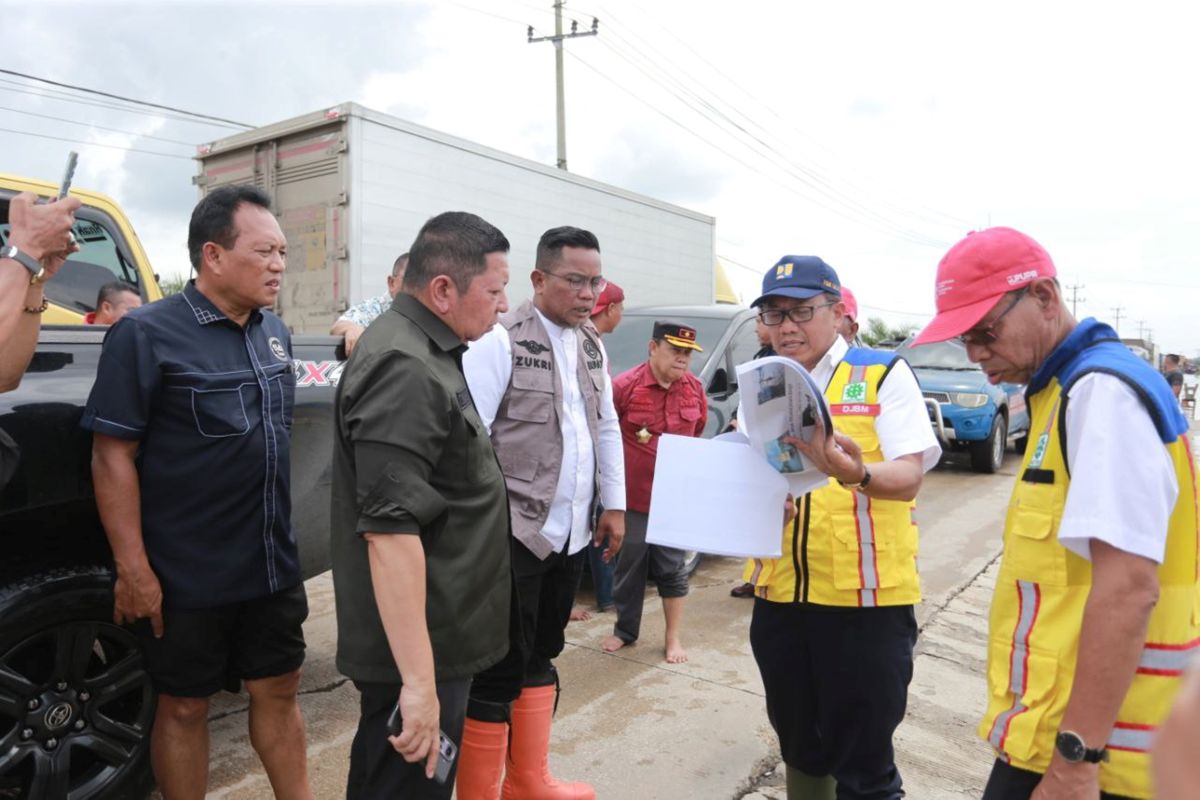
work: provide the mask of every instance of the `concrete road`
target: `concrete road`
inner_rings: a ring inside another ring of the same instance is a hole
[[[761,684],[747,639],[751,601],[730,598],[727,590],[740,580],[740,560],[710,557],[694,576],[685,619],[686,642],[692,659],[684,665],[663,663],[661,604],[648,596],[641,642],[611,655],[601,652],[597,642],[612,629],[611,613],[569,626],[567,648],[558,663],[564,688],[554,731],[551,764],[556,776],[592,782],[601,798],[737,798],[778,762],[776,743],[765,716]],[[917,615],[923,624],[957,597],[962,588],[982,573],[999,551],[1002,516],[1018,459],[1010,455],[1000,475],[978,476],[956,461],[928,473],[917,507],[922,539],[920,563],[926,598]],[[301,699],[308,726],[309,765],[317,798],[342,798],[357,713],[357,694],[333,667],[335,636],[331,581],[326,574],[307,582],[311,612],[305,631],[309,646]],[[987,771],[986,753],[973,743],[973,686],[940,695],[937,703],[926,702],[915,680],[910,716],[919,715],[920,727],[897,738],[905,776],[916,797],[959,797],[957,790]],[[247,737],[245,696],[224,695],[213,705],[210,798],[271,798],[271,791]]]

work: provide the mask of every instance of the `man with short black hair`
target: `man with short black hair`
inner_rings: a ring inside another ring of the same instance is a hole
[[[501,323],[467,351],[464,368],[479,414],[489,431],[506,480],[512,525],[512,560],[522,632],[506,658],[474,679],[459,773],[459,797],[497,797],[503,773],[505,797],[594,798],[594,791],[586,784],[560,784],[547,768],[550,731],[558,681],[552,660],[560,654],[587,542],[609,538],[607,560],[618,552],[624,535],[625,486],[621,441],[605,354],[598,333],[588,322],[597,297],[605,288],[598,240],[593,233],[572,226],[549,229],[540,239],[531,278],[535,297],[501,318]],[[599,501],[605,507],[592,533],[593,518]]]
[[[1175,354],[1168,354],[1164,357],[1162,370],[1163,375],[1176,398],[1180,398],[1184,385],[1184,376],[1181,367],[1181,357]]]
[[[410,254],[406,251],[396,259],[386,281],[388,290],[383,294],[363,301],[347,309],[335,322],[331,328],[330,334],[336,336],[344,336],[345,357],[349,358],[362,334],[369,325],[385,311],[390,308],[394,299],[401,289]]]
[[[85,324],[112,325],[129,311],[142,305],[141,297],[136,288],[130,284],[123,281],[113,281],[103,285],[98,293],[95,310],[85,315]]]
[[[337,668],[353,679],[360,693],[360,720],[351,749],[347,796],[351,800],[383,798],[450,798],[454,785],[454,764],[441,784],[434,780],[439,754],[439,731],[466,750],[463,727],[471,676],[500,660],[510,649],[512,623],[509,520],[504,479],[461,370],[466,343],[485,335],[505,309],[509,243],[500,231],[473,214],[449,211],[427,220],[413,244],[409,269],[393,305],[366,330],[340,381],[337,393],[331,541],[338,626]],[[394,709],[401,729],[393,734],[387,722]]]
[[[98,509],[113,553],[116,570],[114,620],[135,625],[146,668],[159,695],[150,752],[159,787],[166,799],[203,798],[207,786],[209,697],[240,678],[250,695],[249,739],[262,761],[277,798],[311,799],[307,776],[304,725],[296,696],[305,647],[301,626],[308,612],[296,543],[290,523],[290,429],[295,387],[288,328],[268,310],[278,295],[285,269],[286,241],[265,194],[251,186],[225,186],[210,192],[193,210],[187,246],[197,275],[180,293],[128,313],[108,330],[81,425],[94,432],[92,472]]]

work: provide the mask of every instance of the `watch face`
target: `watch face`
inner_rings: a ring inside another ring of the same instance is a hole
[[[1077,762],[1082,761],[1085,755],[1085,744],[1079,736],[1071,732],[1060,732],[1057,737],[1056,742],[1057,749],[1068,762]]]

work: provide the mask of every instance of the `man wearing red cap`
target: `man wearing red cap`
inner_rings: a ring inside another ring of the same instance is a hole
[[[839,326],[839,333],[847,343],[853,345],[859,330],[857,301],[851,289],[843,285],[841,289],[842,301],[845,307],[845,312]]]
[[[590,317],[592,323],[598,332],[603,335],[613,332],[621,322],[623,315],[623,305],[625,298],[625,293],[615,282],[609,282],[599,296]]]
[[[919,388],[909,366],[893,353],[850,346],[838,332],[844,309],[840,280],[831,266],[815,256],[785,256],[764,275],[761,296],[754,302],[777,355],[798,361],[824,389],[836,433],[797,445],[814,466],[833,480],[795,501],[795,514],[782,530],[783,556],[749,561],[745,575],[755,594],[749,640],[763,680],[769,719],[778,736],[791,800],[894,800],[904,796],[901,777],[894,762],[892,735],[904,716],[917,632],[913,607],[922,597],[916,567],[918,533],[912,510],[925,473],[941,456]]]
[[[954,245],[939,264],[936,286],[937,315],[916,339],[916,344],[958,338],[992,382],[1026,382],[1032,432],[1007,513],[1003,556],[991,608],[988,662],[989,704],[978,732],[998,752],[984,798],[1151,798],[1147,750],[1176,693],[1182,670],[1200,645],[1197,563],[1197,489],[1187,437],[1188,427],[1163,377],[1122,345],[1113,329],[1090,318],[1077,323],[1064,302],[1051,258],[1037,242],[1014,229],[998,227],[976,232]]]

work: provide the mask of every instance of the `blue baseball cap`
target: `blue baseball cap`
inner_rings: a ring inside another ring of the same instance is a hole
[[[822,293],[827,293],[837,298],[841,298],[841,285],[836,271],[819,257],[809,256],[785,255],[763,276],[762,293],[750,306],[756,307],[772,296],[780,296],[798,299],[807,299]]]

